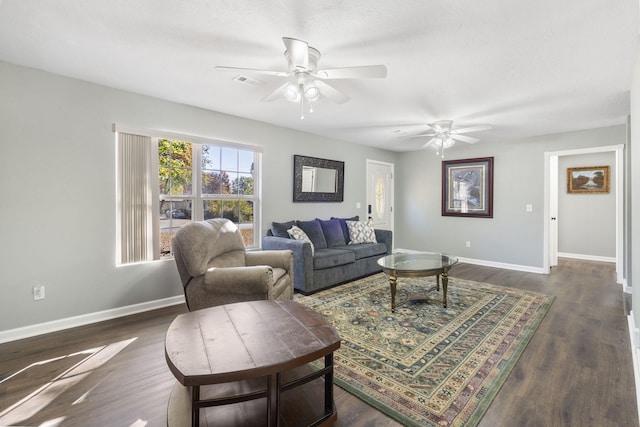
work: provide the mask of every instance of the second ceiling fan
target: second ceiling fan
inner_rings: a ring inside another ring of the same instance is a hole
[[[317,69],[317,65],[321,55],[318,50],[310,46],[304,41],[293,38],[283,37],[282,39],[286,48],[284,55],[288,64],[288,71],[284,71],[231,67],[225,66],[215,66],[218,71],[239,71],[252,74],[268,75],[287,78],[285,82],[263,98],[262,101],[272,101],[282,96],[292,102],[300,103],[301,109],[301,119],[304,119],[304,108],[306,103],[312,111],[312,103],[323,97],[340,104],[348,101],[351,98],[330,84],[325,80],[344,79],[375,78],[385,78],[387,74],[386,66],[381,65],[356,66],[340,68]]]
[[[441,155],[444,159],[444,150],[454,145],[456,140],[472,144],[478,142],[480,139],[462,134],[466,133],[482,131],[492,129],[492,125],[482,124],[458,128],[453,128],[453,121],[449,120],[442,120],[436,122],[427,124],[430,128],[430,130],[414,135],[408,136],[411,138],[417,138],[432,137],[421,147],[433,146],[436,150],[436,155]]]

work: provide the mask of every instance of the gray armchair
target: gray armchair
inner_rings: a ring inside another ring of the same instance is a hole
[[[190,311],[213,306],[244,301],[272,299],[273,300],[291,300],[293,295],[293,253],[288,250],[262,251],[246,252],[240,232],[234,223],[226,219],[211,219],[185,225],[176,232],[172,240],[172,246],[177,267],[184,290],[187,305]]]

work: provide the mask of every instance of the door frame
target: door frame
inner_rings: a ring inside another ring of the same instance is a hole
[[[371,200],[369,200],[370,191],[371,191],[369,179],[370,165],[375,164],[386,166],[391,168],[391,181],[389,203],[390,208],[391,208],[389,213],[390,229],[395,234],[394,226],[395,228],[395,214],[394,210],[395,206],[394,203],[395,191],[394,187],[395,171],[395,164],[393,163],[369,159],[366,159],[366,183],[365,208],[365,212],[368,214],[366,211],[366,206],[373,204]]]
[[[551,223],[551,216],[557,216],[558,196],[558,157],[607,152],[615,152],[615,174],[614,178],[615,186],[615,216],[616,220],[615,231],[615,242],[616,278],[617,283],[625,285],[624,266],[624,144],[549,152],[545,152],[544,197],[544,220],[543,243],[543,269],[545,274],[550,274],[551,256],[555,256],[557,261],[557,223],[554,227]],[[556,234],[552,235],[554,228]]]

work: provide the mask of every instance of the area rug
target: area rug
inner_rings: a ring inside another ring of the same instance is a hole
[[[339,332],[342,341],[340,349],[334,353],[334,380],[337,385],[407,426],[476,426],[483,416],[551,305],[554,298],[541,294],[455,278],[449,278],[447,309],[442,307],[442,292],[432,291],[433,300],[425,302],[409,302],[391,313],[388,276],[380,274],[306,296],[296,295],[297,301],[323,314]],[[435,286],[434,278],[398,279],[398,297],[404,292],[415,292]]]

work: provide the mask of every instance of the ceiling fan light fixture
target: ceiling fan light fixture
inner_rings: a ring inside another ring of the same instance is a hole
[[[442,147],[445,148],[449,148],[455,144],[455,142],[451,137],[447,136],[442,138]]]
[[[320,96],[320,91],[318,87],[313,81],[310,81],[305,83],[303,87],[303,91],[305,99],[312,102],[312,101],[316,101]]]
[[[300,92],[300,88],[298,84],[293,82],[289,82],[286,86],[284,90],[284,95],[287,100],[293,102],[299,102],[301,97]]]

